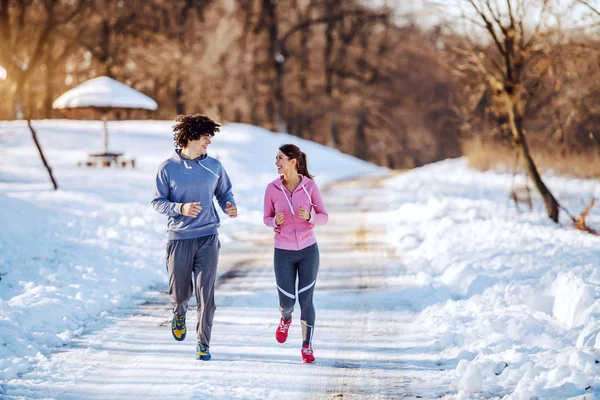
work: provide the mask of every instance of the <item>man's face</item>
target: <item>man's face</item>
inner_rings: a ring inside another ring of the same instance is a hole
[[[201,136],[199,140],[191,141],[188,143],[198,150],[201,155],[206,154],[208,146],[211,144],[211,139],[210,135],[206,134]]]

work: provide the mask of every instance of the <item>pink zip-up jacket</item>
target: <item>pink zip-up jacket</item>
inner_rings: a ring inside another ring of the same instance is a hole
[[[318,186],[314,181],[300,174],[302,180],[292,194],[284,185],[281,176],[266,186],[264,200],[264,224],[273,228],[275,232],[274,243],[275,248],[287,250],[301,250],[317,242],[313,230],[314,225],[323,225],[327,223],[328,217]],[[308,222],[297,215],[301,206],[311,214]],[[284,223],[278,227],[275,222],[275,215],[282,211],[284,215]]]

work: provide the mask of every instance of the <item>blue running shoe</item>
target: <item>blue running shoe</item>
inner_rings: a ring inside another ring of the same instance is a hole
[[[186,328],[186,316],[184,315],[178,316],[174,314],[172,322],[172,333],[174,338],[178,341],[182,341],[185,339],[187,331]]]
[[[197,360],[202,360],[207,361],[211,359],[211,355],[209,350],[209,346],[201,344],[197,344],[196,350]]]

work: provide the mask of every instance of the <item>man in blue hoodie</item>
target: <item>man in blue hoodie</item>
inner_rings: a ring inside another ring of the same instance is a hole
[[[223,211],[231,218],[237,217],[237,208],[234,201],[231,182],[224,168],[218,160],[207,155],[207,150],[212,138],[219,130],[220,125],[203,115],[197,114],[178,117],[173,128],[176,149],[172,157],[159,165],[153,196],[152,205],[157,212],[168,216],[168,235],[166,264],[169,277],[169,292],[173,310],[172,333],[176,340],[183,341],[186,336],[186,315],[189,299],[194,291],[197,301],[197,345],[196,352],[198,360],[211,360],[209,348],[213,320],[215,309],[214,292],[220,244],[217,230],[220,220],[213,202],[213,196]]]

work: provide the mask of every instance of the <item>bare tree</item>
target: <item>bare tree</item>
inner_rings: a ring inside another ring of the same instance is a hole
[[[596,2],[595,1],[583,0],[575,0],[574,3],[576,4],[580,4],[586,7],[592,12],[597,15],[600,16],[600,5],[596,4]]]
[[[542,179],[530,151],[524,126],[533,108],[543,107],[545,101],[540,101],[544,89],[545,77],[552,73],[553,46],[551,41],[552,35],[547,32],[541,32],[547,11],[548,1],[539,2],[537,23],[529,33],[526,28],[527,7],[524,0],[463,0],[474,14],[473,19],[464,14],[465,19],[471,24],[480,28],[491,42],[489,46],[485,40],[477,40],[475,35],[469,35],[464,46],[458,50],[464,58],[456,64],[458,76],[474,81],[464,87],[479,88],[479,99],[486,92],[481,89],[486,87],[492,93],[495,109],[500,113],[499,123],[503,125],[510,134],[516,147],[525,163],[525,171],[544,200],[548,216],[554,221],[558,223],[559,211],[559,204]],[[476,100],[472,106],[478,106]]]

